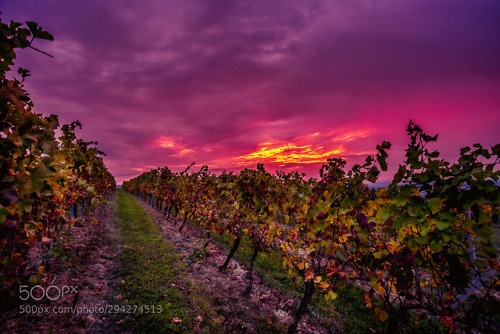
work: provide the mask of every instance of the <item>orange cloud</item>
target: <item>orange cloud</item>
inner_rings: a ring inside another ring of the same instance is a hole
[[[354,130],[350,128],[336,128],[338,129],[311,133],[289,139],[274,138],[264,135],[262,142],[258,143],[253,151],[242,152],[238,155],[230,155],[225,153],[212,145],[200,146],[196,149],[197,157],[203,161],[193,166],[197,168],[204,164],[208,165],[210,169],[233,170],[248,167],[254,168],[259,163],[263,163],[267,166],[277,167],[281,170],[291,170],[314,171],[331,157],[341,157],[370,154],[374,152],[363,151],[353,143],[362,138],[368,137],[374,134],[373,129]],[[196,151],[181,143],[179,139],[162,136],[153,141],[153,145],[167,150],[170,156],[181,157],[183,161],[193,158],[192,154]],[[186,164],[168,166],[175,169],[187,166]]]
[[[156,142],[160,147],[167,148],[172,148],[176,145],[173,139],[171,139],[163,136],[156,140]]]
[[[319,132],[294,138],[288,141],[278,140],[272,140],[258,144],[256,151],[237,157],[234,161],[236,165],[243,166],[254,165],[258,163],[267,163],[276,164],[282,167],[288,164],[316,164],[325,163],[328,158],[356,154],[359,152],[352,152],[346,148],[344,144],[357,139],[369,136],[372,134],[370,130],[348,131],[341,132],[340,134],[338,130],[323,133]]]
[[[330,150],[326,149],[322,146],[316,147],[310,144],[304,145],[297,145],[293,143],[288,143],[279,142],[275,143],[267,143],[259,144],[258,150],[249,154],[236,158],[244,164],[255,164],[259,162],[279,163],[281,167],[289,163],[302,163],[304,164],[325,162],[329,157],[340,155],[344,150],[343,146]]]
[[[172,149],[175,153],[171,155],[178,156],[183,156],[194,151],[181,144],[177,143],[174,139],[168,137],[162,136],[160,137],[154,141],[154,145],[159,147],[164,148]]]

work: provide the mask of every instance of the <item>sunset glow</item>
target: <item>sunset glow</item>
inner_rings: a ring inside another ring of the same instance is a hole
[[[266,163],[264,162],[279,163],[281,167],[289,163],[299,163],[303,164],[318,163],[324,163],[326,159],[340,155],[345,149],[341,146],[337,149],[329,151],[322,146],[316,147],[309,145],[298,146],[290,143],[264,143],[259,145],[258,151],[251,153],[247,155],[238,157],[237,160],[241,161],[242,165],[254,165],[259,162]]]
[[[176,146],[176,145],[173,139],[169,139],[169,138],[162,136],[156,141],[159,146],[165,148],[172,148]]]
[[[348,131],[341,132],[337,130],[326,132],[317,132],[307,135],[300,136],[289,141],[279,140],[270,141],[258,144],[256,149],[252,152],[237,157],[234,159],[236,166],[254,166],[258,163],[273,164],[283,168],[290,164],[294,167],[301,165],[314,164],[318,166],[322,165],[330,158],[337,157],[341,157],[345,155],[356,155],[360,153],[350,149],[346,149],[345,145],[353,140],[367,137],[371,135],[372,131],[368,130]]]
[[[176,143],[174,139],[168,138],[164,136],[162,136],[155,141],[155,145],[157,145],[162,148],[166,148],[174,150],[174,151],[173,155],[182,156],[193,152],[193,150],[185,147],[184,145],[178,144]]]

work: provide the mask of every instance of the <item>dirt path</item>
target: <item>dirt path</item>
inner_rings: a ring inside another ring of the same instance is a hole
[[[251,333],[256,332],[255,327],[262,328],[263,323],[267,325],[269,332],[286,332],[287,327],[293,321],[293,313],[297,307],[299,302],[275,289],[270,287],[260,278],[254,274],[254,286],[250,299],[242,296],[248,284],[249,270],[232,258],[227,272],[220,272],[217,267],[222,264],[228,252],[211,244],[208,248],[208,255],[199,261],[192,263],[189,267],[188,272],[191,278],[204,285],[209,294],[207,298],[211,299],[225,329],[229,333]],[[152,208],[143,201],[136,199],[160,227],[164,236],[176,249],[186,263],[193,252],[203,246],[204,240],[197,230],[188,224],[179,232],[180,223],[174,226],[173,222],[166,219],[156,210]],[[305,315],[299,326],[299,333],[327,333],[326,329],[308,315]]]

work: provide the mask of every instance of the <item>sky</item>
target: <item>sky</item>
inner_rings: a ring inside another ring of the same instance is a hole
[[[106,154],[104,161],[119,183],[160,165],[181,172],[189,163],[206,164],[212,172],[253,168],[261,161],[270,172],[297,170],[316,177],[320,167],[329,157],[344,157],[350,164],[362,162],[383,140],[390,141],[389,165],[392,172],[403,160],[407,143],[406,126],[411,119],[431,135],[439,134],[438,142],[431,147],[440,151],[445,159],[456,160],[461,147],[478,143],[488,146],[500,143],[500,1],[496,0],[307,0],[254,0],[250,1],[222,0],[161,1],[125,0],[0,0],[1,21],[35,21],[56,38],[53,42],[36,40],[33,46],[53,55],[53,59],[29,49],[19,50],[16,67],[28,68],[32,75],[25,84],[39,114],[58,114],[62,124],[79,119],[84,127],[77,134],[86,140],[95,140]]]

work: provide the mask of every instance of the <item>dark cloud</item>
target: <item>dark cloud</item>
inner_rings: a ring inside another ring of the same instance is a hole
[[[83,122],[82,137],[100,142],[100,147],[108,153],[107,160],[116,177],[131,176],[146,166],[169,165],[188,165],[194,158],[200,163],[213,161],[216,169],[223,169],[224,161],[230,169],[234,157],[254,152],[260,143],[270,140],[289,141],[319,131],[368,129],[373,134],[348,145],[353,152],[370,151],[382,138],[394,141],[398,147],[404,148],[404,128],[410,117],[426,125],[432,131],[443,133],[443,147],[450,150],[468,140],[492,142],[499,140],[498,134],[490,131],[500,124],[500,61],[500,4],[497,0],[471,1],[442,0],[382,1],[250,1],[206,0],[175,2],[53,0],[49,1],[20,0],[0,2],[3,20],[36,21],[55,36],[55,42],[38,41],[36,46],[54,55],[53,60],[29,50],[20,51],[18,65],[32,69],[33,75],[27,83],[38,112],[58,114],[64,124],[78,118]],[[161,137],[175,139],[176,148],[164,148],[154,144]],[[455,138],[456,129],[467,128],[467,135]],[[478,122],[470,124],[472,114]],[[346,152],[354,161],[357,155]]]

